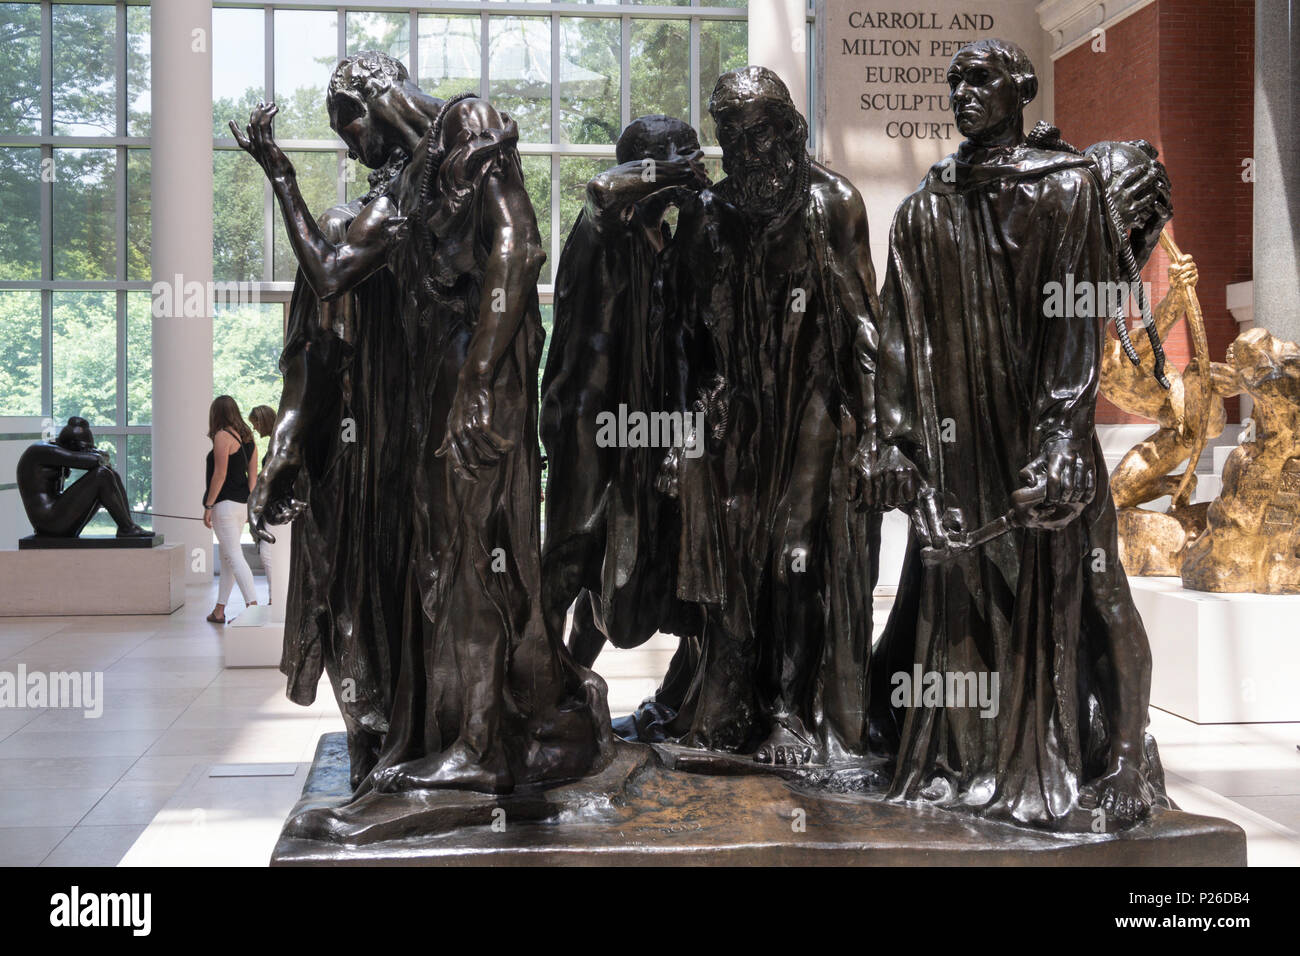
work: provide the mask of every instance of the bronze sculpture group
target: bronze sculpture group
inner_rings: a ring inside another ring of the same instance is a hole
[[[549,455],[545,542],[540,540],[538,230],[520,171],[515,122],[470,94],[444,101],[422,94],[396,60],[368,51],[342,61],[329,84],[330,125],[372,173],[367,196],[313,218],[271,133],[275,106],[260,106],[236,137],[271,179],[300,265],[284,357],[285,393],[269,457],[249,510],[255,528],[296,521],[283,665],[293,699],[309,703],[322,670],[328,672],[347,726],[355,807],[386,793],[457,788],[492,793],[534,790],[599,772],[623,738],[786,775],[856,766],[851,786],[867,797],[959,809],[1019,825],[1078,832],[1132,824],[1165,799],[1155,744],[1145,733],[1151,655],[1117,555],[1116,520],[1093,422],[1106,313],[1051,317],[1042,303],[1051,282],[1106,283],[1122,276],[1121,250],[1146,261],[1153,217],[1169,216],[1158,176],[1104,174],[1099,161],[1022,122],[1038,83],[1024,51],[999,40],[965,46],[948,69],[954,115],[966,141],[903,202],[893,226],[885,287],[878,297],[864,205],[854,185],[807,156],[807,124],[776,74],[752,65],[720,77],[710,100],[727,178],[708,182],[694,129],[667,116],[636,119],[618,141],[616,166],[594,179],[556,270],[555,331],[541,385],[540,434]],[[591,669],[604,643],[634,648],[659,630],[681,643],[657,693],[612,729],[602,681]],[[907,510],[913,524],[900,592],[880,643],[871,645],[881,513]]]

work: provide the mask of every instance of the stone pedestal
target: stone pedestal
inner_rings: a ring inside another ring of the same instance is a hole
[[[185,566],[183,550],[175,544],[151,548],[103,549],[41,549],[0,551],[0,616],[35,616],[168,614],[183,606]]]
[[[1300,596],[1213,593],[1185,590],[1178,578],[1130,578],[1130,588],[1150,639],[1153,661],[1151,705],[1198,723],[1223,723],[1300,721],[1300,698],[1295,689],[1296,676],[1300,671],[1300,643],[1296,621],[1300,618]]]
[[[292,812],[272,857],[272,865],[910,865],[970,865],[1241,866],[1247,861],[1244,831],[1227,821],[1173,811],[1157,811],[1141,825],[1114,835],[1088,834],[1068,837],[987,822],[962,814],[886,803],[860,794],[804,790],[774,774],[713,775],[670,770],[652,747],[619,743],[612,764],[604,772],[577,783],[539,793],[499,796],[456,791],[367,796],[347,810],[332,814],[348,797],[348,763],[343,733],[323,735],[300,802]],[[358,839],[351,844],[304,839],[301,834],[324,819],[309,817],[313,810],[352,828]]]
[[[278,622],[274,619],[277,608],[274,604],[248,607],[224,628],[222,645],[225,668],[261,667],[278,667],[282,652],[284,626],[282,613]]]

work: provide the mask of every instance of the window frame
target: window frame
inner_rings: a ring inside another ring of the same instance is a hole
[[[616,148],[611,144],[577,144],[560,142],[560,76],[561,20],[572,18],[616,19],[620,24],[620,129],[631,121],[631,25],[633,20],[676,20],[688,23],[690,40],[688,90],[690,105],[688,121],[698,130],[706,103],[700,103],[699,84],[701,25],[707,21],[748,22],[748,5],[712,6],[698,0],[679,5],[646,4],[627,2],[528,2],[524,0],[440,0],[415,6],[378,0],[355,0],[341,5],[300,0],[280,0],[274,3],[255,3],[244,0],[215,0],[213,10],[235,8],[264,10],[264,90],[267,101],[275,101],[275,10],[315,10],[336,12],[337,56],[340,60],[347,55],[347,13],[407,13],[408,69],[413,77],[419,77],[419,20],[420,16],[479,15],[480,68],[478,94],[487,99],[491,82],[489,41],[492,16],[548,17],[550,22],[550,64],[551,142],[520,141],[520,156],[550,156],[550,238],[547,262],[557,264],[563,245],[561,214],[561,160],[568,158],[602,158],[613,164]],[[269,183],[263,185],[263,275],[253,279],[262,302],[289,301],[294,283],[274,279],[275,199]],[[335,152],[335,170],[344,168],[347,149],[339,139],[277,139],[283,150]],[[553,303],[554,281],[537,285],[540,301],[544,305]],[[213,151],[239,149],[233,137],[213,137]],[[336,173],[337,202],[347,202],[347,180]],[[705,158],[721,158],[720,146],[704,147]]]
[[[16,133],[0,129],[0,148],[39,148],[41,169],[53,168],[56,149],[113,149],[115,166],[113,175],[115,260],[112,279],[55,279],[54,262],[54,179],[42,175],[38,184],[40,215],[40,279],[25,280],[0,279],[0,291],[34,290],[39,292],[41,351],[40,416],[45,434],[59,431],[54,419],[54,295],[61,292],[114,292],[116,420],[111,424],[91,423],[97,441],[111,439],[117,452],[114,464],[125,480],[129,500],[134,500],[137,479],[129,466],[128,451],[131,436],[152,436],[152,422],[131,424],[128,403],[128,293],[151,293],[152,280],[127,278],[129,249],[128,193],[129,151],[135,149],[151,150],[152,136],[129,135],[128,7],[150,7],[148,0],[7,0],[40,6],[40,133]],[[54,134],[54,8],[58,6],[106,6],[115,9],[114,30],[115,118],[114,134],[102,136]]]

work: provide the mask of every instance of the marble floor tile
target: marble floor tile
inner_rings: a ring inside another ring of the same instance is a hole
[[[46,712],[46,709],[26,709],[6,708],[0,710],[0,741],[26,726]]]
[[[121,866],[147,865],[194,866],[266,866],[288,810],[293,806],[305,780],[306,765],[299,765],[294,776],[258,777],[209,777],[206,768],[195,768],[123,859]]]
[[[23,826],[0,829],[0,866],[7,867],[38,866],[73,829],[69,826],[52,827],[48,826]]]
[[[124,785],[147,784],[168,784],[174,789],[180,785],[196,766],[207,766],[225,761],[223,755],[215,753],[209,754],[189,754],[165,756],[144,756],[137,759],[118,782]]]
[[[0,741],[0,759],[55,757],[138,756],[144,754],[163,732],[158,730],[86,731],[36,731],[26,727]]]
[[[190,728],[174,728],[165,732],[147,751],[147,756],[177,756],[195,753],[215,753],[221,756],[221,762],[280,762],[297,760],[305,742],[314,739],[313,732],[318,721],[309,720],[282,727]]]
[[[104,787],[0,789],[0,843],[8,837],[5,828],[50,827],[74,827],[110,788]]]
[[[175,792],[176,786],[169,783],[118,783],[104,795],[81,821],[79,826],[147,825]]]
[[[47,632],[24,629],[9,630],[6,624],[0,622],[0,659],[6,660],[19,655],[28,648],[40,642],[47,636]]]
[[[1240,795],[1232,798],[1238,803],[1269,819],[1275,821],[1300,835],[1300,795],[1256,796]]]
[[[83,825],[75,827],[39,864],[46,867],[115,867],[145,830],[144,824],[129,825],[91,826]]]
[[[96,718],[85,717],[81,711],[66,709],[50,709],[45,711],[28,725],[28,729],[38,732],[73,731],[164,730],[171,726],[184,711],[185,706],[160,707],[156,708],[120,706],[106,699],[102,714]]]
[[[56,788],[84,788],[111,787],[117,783],[135,762],[136,758],[131,756],[50,757],[0,759],[0,790],[20,789],[25,790]]]

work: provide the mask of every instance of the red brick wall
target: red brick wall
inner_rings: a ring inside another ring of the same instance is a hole
[[[1081,147],[1105,139],[1148,138],[1159,150],[1172,181],[1175,216],[1170,228],[1177,245],[1196,260],[1200,276],[1198,288],[1212,359],[1221,360],[1238,327],[1226,307],[1226,286],[1252,277],[1252,185],[1242,182],[1242,160],[1253,154],[1253,78],[1254,0],[1157,0],[1107,30],[1105,52],[1094,52],[1087,42],[1054,62],[1055,121],[1065,139]],[[1158,302],[1167,290],[1168,257],[1158,249],[1144,272]],[[1187,361],[1192,347],[1184,324],[1169,334],[1166,351],[1180,366]],[[1144,420],[1122,412],[1102,399],[1097,414],[1100,423],[1132,423]],[[1235,399],[1229,404],[1230,419],[1237,419]]]

